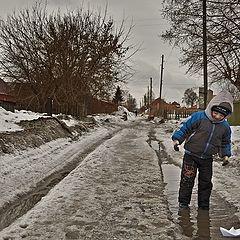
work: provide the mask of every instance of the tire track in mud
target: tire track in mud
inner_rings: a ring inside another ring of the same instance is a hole
[[[23,215],[36,205],[51,189],[63,179],[73,170],[92,152],[98,147],[106,141],[110,139],[121,130],[121,128],[114,131],[108,135],[99,140],[88,147],[71,161],[64,165],[62,167],[60,170],[56,171],[43,179],[30,191],[18,195],[18,198],[10,202],[7,202],[0,210],[0,231],[8,226],[17,219]]]

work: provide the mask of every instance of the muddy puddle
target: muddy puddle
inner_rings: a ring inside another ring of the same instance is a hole
[[[104,142],[112,137],[112,135],[108,135],[102,139],[102,140],[91,145],[77,157],[75,159],[64,166],[62,168],[60,171],[55,172],[46,178],[41,181],[33,190],[27,193],[18,196],[18,198],[14,201],[7,203],[4,207],[0,209],[0,231],[7,227],[14,221],[26,213],[36,205],[43,197],[47,195],[50,190],[64,178],[74,169],[80,164],[87,155]]]
[[[11,224],[15,220],[23,215],[37,204],[50,190],[52,188],[58,183],[76,167],[79,162],[80,161],[75,161],[68,165],[62,170],[53,174],[44,180],[32,191],[19,197],[16,201],[7,204],[4,208],[0,210],[0,231]]]
[[[237,209],[222,198],[219,193],[213,190],[211,197],[211,206],[209,211],[205,210],[198,210],[197,205],[197,176],[196,179],[195,186],[193,190],[191,203],[190,205],[190,209],[179,210],[178,203],[178,191],[180,179],[180,172],[181,170],[179,166],[174,165],[171,159],[167,154],[161,142],[157,140],[155,136],[154,131],[150,131],[147,141],[151,147],[155,150],[157,155],[158,155],[159,161],[160,170],[163,176],[163,180],[166,184],[165,191],[165,195],[167,196],[169,208],[172,215],[173,221],[181,227],[183,235],[195,240],[214,240],[227,239],[223,237],[220,231],[220,227],[225,227],[223,228],[229,229],[234,226],[236,228],[240,228],[239,219],[234,215]],[[237,239],[235,238],[228,238],[229,239]]]

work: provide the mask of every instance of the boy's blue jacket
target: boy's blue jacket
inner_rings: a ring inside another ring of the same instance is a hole
[[[233,109],[233,100],[231,95],[227,92],[223,91],[211,100],[207,107],[205,111],[196,112],[191,115],[183,124],[180,129],[174,132],[172,136],[172,141],[178,140],[181,145],[185,140],[184,148],[187,153],[204,159],[207,158],[211,158],[213,154],[217,154],[218,153],[220,157],[228,156],[229,158],[231,155],[231,129],[226,119],[219,122],[214,122],[211,116],[211,110],[212,106],[218,105],[223,102],[228,102],[231,106],[231,112]]]

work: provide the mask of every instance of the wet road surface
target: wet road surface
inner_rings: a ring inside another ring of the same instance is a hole
[[[196,189],[194,189],[190,210],[179,211],[177,200],[180,172],[180,167],[173,164],[162,144],[156,137],[154,130],[147,125],[148,124],[124,130],[118,135],[108,140],[102,144],[105,150],[101,152],[95,147],[91,153],[95,156],[97,164],[94,168],[86,165],[88,173],[84,179],[81,175],[82,167],[78,166],[69,174],[63,171],[62,177],[56,176],[50,180],[57,183],[62,180],[56,187],[54,193],[50,193],[37,205],[25,215],[0,233],[0,239],[20,239],[24,238],[28,240],[43,239],[90,239],[106,240],[119,239],[153,240],[180,239],[216,240],[223,239],[219,230],[220,225],[229,228],[235,226],[239,227],[239,221],[235,216],[236,209],[222,198],[219,193],[213,191],[211,201],[211,211],[198,211],[195,205],[196,201]],[[71,198],[63,199],[63,191],[71,191]],[[150,145],[149,150],[143,150],[140,145],[146,142]],[[39,192],[41,197],[45,194],[39,191],[25,200],[34,199]],[[13,207],[12,212],[17,211],[22,207]],[[112,159],[104,158],[112,153]],[[53,188],[53,185],[45,188]]]
[[[165,185],[163,182],[163,177],[159,169],[158,159],[154,150],[148,146],[147,141],[148,125],[140,126],[124,129],[91,152],[81,163],[54,187],[50,190],[48,194],[30,210],[24,215],[9,226],[0,232],[0,239],[10,239],[43,240],[50,239],[57,240],[64,239],[68,240],[72,239],[97,240],[124,240],[128,239],[135,240],[182,240],[187,238],[182,236],[180,229],[173,221],[168,205],[167,199],[164,193]]]

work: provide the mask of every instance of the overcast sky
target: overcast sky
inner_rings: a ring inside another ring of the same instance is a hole
[[[136,73],[129,81],[126,87],[130,94],[137,99],[138,105],[147,91],[151,77],[153,80],[153,92],[157,98],[159,95],[159,89],[161,61],[161,56],[164,55],[163,87],[162,96],[166,101],[176,101],[181,102],[184,91],[188,88],[194,87],[196,88],[203,85],[203,79],[186,75],[185,74],[185,68],[179,66],[179,54],[176,48],[173,50],[166,42],[165,45],[159,36],[160,33],[168,27],[166,21],[162,19],[160,12],[162,0],[85,0],[83,4],[87,7],[90,6],[90,9],[105,8],[106,4],[108,4],[108,14],[113,17],[116,23],[120,23],[123,18],[126,19],[126,24],[133,21],[134,27],[131,34],[130,42],[141,46],[141,50],[133,57],[133,67],[136,71]],[[3,19],[6,15],[14,10],[34,5],[35,0],[0,0],[0,14]],[[68,9],[72,10],[82,5],[82,0],[48,0],[49,10],[60,8],[64,10]]]

